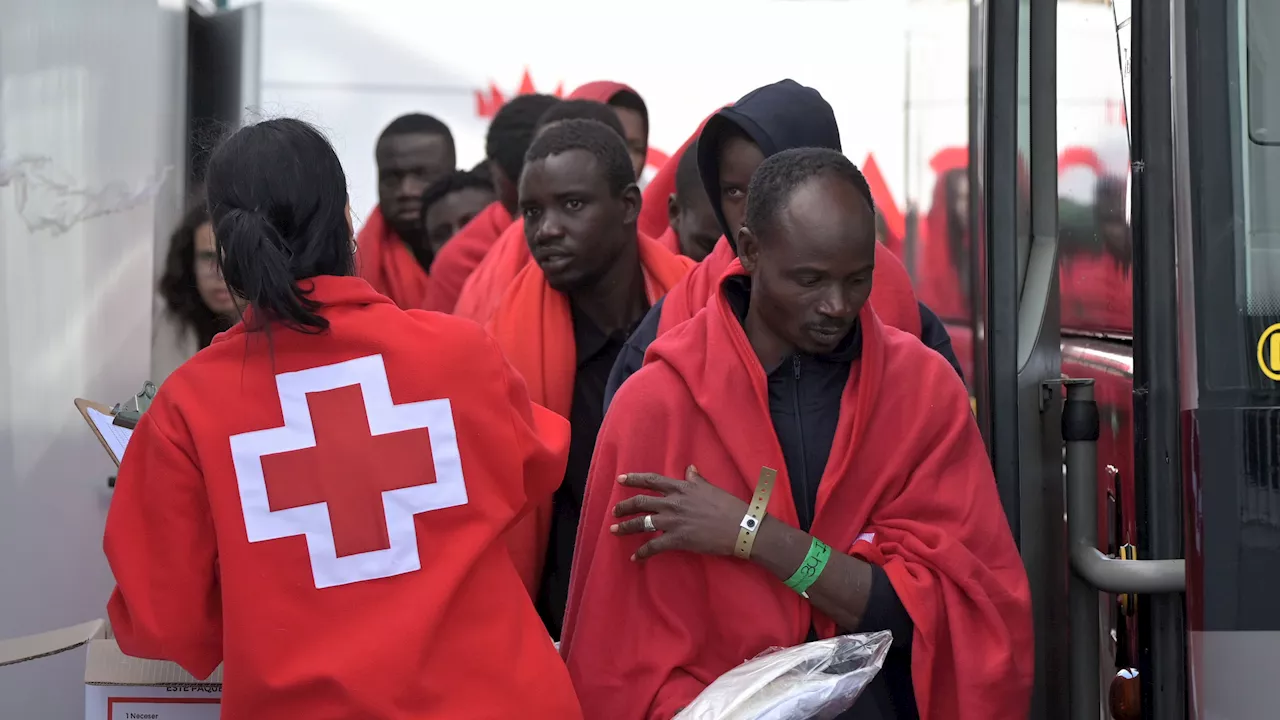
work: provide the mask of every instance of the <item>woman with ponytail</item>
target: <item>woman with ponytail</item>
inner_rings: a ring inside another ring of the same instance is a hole
[[[106,526],[105,550],[118,584],[107,608],[120,648],[130,655],[174,661],[200,679],[224,664],[223,718],[342,718],[581,717],[570,680],[509,558],[502,534],[530,508],[547,501],[564,476],[569,437],[568,422],[530,402],[525,384],[478,325],[438,313],[403,311],[357,276],[345,175],[331,146],[317,130],[298,120],[280,119],[245,127],[225,141],[209,161],[206,189],[218,263],[229,290],[249,303],[240,322],[171,375],[137,426],[122,464]]]

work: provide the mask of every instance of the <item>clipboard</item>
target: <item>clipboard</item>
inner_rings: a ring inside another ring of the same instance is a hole
[[[82,398],[75,398],[74,404],[118,468],[133,432],[141,416],[147,409],[156,392],[156,386],[149,381],[143,384],[143,389],[128,401],[111,407]],[[133,408],[126,407],[132,402]]]
[[[114,424],[115,414],[112,407],[82,398],[75,398],[74,404],[117,467],[119,467],[124,451],[132,434],[132,429]]]

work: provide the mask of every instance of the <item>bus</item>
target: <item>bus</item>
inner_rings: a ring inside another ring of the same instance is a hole
[[[965,252],[948,254],[929,227],[921,227],[916,280],[943,277],[958,293],[967,317],[950,317],[953,336],[970,339],[973,394],[1002,498],[1031,579],[1036,626],[1034,718],[1255,718],[1272,716],[1280,693],[1272,677],[1280,655],[1280,618],[1271,604],[1280,583],[1280,204],[1269,201],[1270,179],[1280,174],[1280,86],[1270,72],[1280,61],[1271,30],[1280,31],[1280,5],[1266,0],[1143,0],[1110,2],[1115,52],[1110,76],[1097,78],[1125,96],[1118,115],[1127,158],[1120,173],[1089,152],[1063,153],[1061,136],[1079,130],[1071,116],[1072,94],[1059,84],[1065,65],[1083,62],[1064,26],[1078,2],[973,2],[970,7],[968,160],[942,192],[957,210],[943,239]],[[1080,173],[1094,176],[1081,193]]]

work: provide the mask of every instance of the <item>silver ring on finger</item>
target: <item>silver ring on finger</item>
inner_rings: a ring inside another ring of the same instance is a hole
[[[644,516],[643,524],[645,531],[652,533],[657,531],[652,518],[653,516],[650,514]]]

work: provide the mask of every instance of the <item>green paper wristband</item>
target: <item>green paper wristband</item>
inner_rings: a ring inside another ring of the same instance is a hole
[[[804,561],[796,571],[785,583],[790,589],[807,598],[807,590],[814,584],[825,568],[830,556],[830,547],[815,537],[812,541],[809,551]]]

